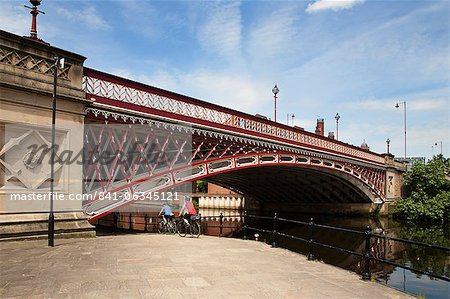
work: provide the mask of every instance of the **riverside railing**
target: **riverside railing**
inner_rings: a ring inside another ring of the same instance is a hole
[[[103,226],[110,227],[115,231],[120,230],[124,231],[129,230],[136,230],[137,227],[143,227],[144,232],[156,231],[158,224],[162,221],[162,216],[154,216],[152,217],[147,214],[139,214],[127,213],[113,212],[109,218],[105,217],[98,219],[96,224],[99,226]],[[243,215],[224,215],[221,212],[220,215],[204,216],[200,215],[200,222],[202,225],[202,231],[206,231],[210,228],[219,228],[219,236],[222,238],[224,229],[233,229],[237,227],[224,225],[226,218],[238,218],[241,223],[243,222]],[[218,224],[214,225],[208,224],[204,220],[209,220],[218,221]],[[125,227],[120,224],[125,224]],[[138,220],[144,220],[142,221],[136,221]]]
[[[218,225],[211,225],[207,227],[219,227],[219,236],[222,237],[224,228],[235,228],[224,225],[224,218],[239,218],[242,224],[243,239],[248,240],[248,230],[266,233],[270,238],[271,247],[277,247],[277,238],[283,237],[307,243],[308,245],[308,260],[312,261],[316,259],[315,250],[317,246],[339,251],[348,254],[358,256],[364,259],[364,268],[362,274],[362,280],[371,280],[370,267],[370,261],[374,261],[401,268],[431,277],[445,281],[450,282],[450,277],[435,274],[431,272],[396,263],[387,259],[375,257],[371,253],[371,248],[372,240],[377,239],[383,239],[385,242],[390,241],[394,241],[421,247],[439,250],[450,253],[450,248],[416,241],[376,234],[372,233],[371,227],[367,226],[364,231],[350,229],[315,223],[313,218],[308,222],[279,217],[277,213],[272,216],[264,216],[247,214],[245,210],[243,214],[235,215],[228,215],[224,216],[222,212],[218,215],[201,216],[201,222],[207,219],[214,220],[218,220]],[[355,251],[321,242],[315,239],[315,235],[317,228],[331,230],[358,235],[364,237],[364,248],[362,252]],[[138,218],[144,218],[144,222],[137,222],[132,220],[134,214],[130,213],[125,216],[125,214],[113,213],[112,219],[101,219],[104,221],[111,223],[114,230],[120,229],[119,223],[124,223],[128,224],[128,229],[133,230],[136,225],[144,225],[144,231],[149,231],[149,227],[152,226],[154,231],[157,227],[160,217],[149,217],[147,214]],[[308,229],[308,238],[304,238],[284,233],[277,230],[278,222],[282,222],[306,226]],[[248,224],[248,219],[256,219],[272,221],[272,229],[250,226]],[[149,222],[150,218],[156,219],[156,222]],[[120,217],[122,215],[126,217]]]
[[[371,253],[371,245],[373,239],[384,239],[385,242],[390,240],[407,244],[439,250],[446,252],[450,252],[450,248],[421,242],[398,238],[391,237],[372,233],[370,226],[367,226],[364,231],[350,229],[315,223],[312,217],[309,222],[288,219],[280,217],[275,213],[273,217],[269,216],[247,215],[244,211],[243,239],[247,239],[247,231],[250,230],[266,233],[271,236],[271,243],[272,247],[277,247],[277,238],[280,236],[307,243],[309,246],[308,260],[315,260],[315,245],[358,256],[364,259],[364,269],[362,273],[362,280],[371,280],[370,267],[370,261],[374,261],[405,269],[437,279],[450,282],[450,278],[446,276],[436,274],[393,262],[387,259],[375,257]],[[355,251],[320,242],[315,240],[314,233],[317,228],[332,230],[359,235],[364,237],[364,250],[360,252]],[[292,235],[277,231],[277,226],[278,222],[283,222],[302,225],[309,227],[309,237],[308,239]],[[248,226],[246,218],[262,219],[267,220],[272,220],[273,224],[273,230]]]

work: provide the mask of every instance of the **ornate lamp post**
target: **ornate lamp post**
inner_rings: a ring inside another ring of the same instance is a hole
[[[407,125],[406,108],[406,101],[404,101],[402,102],[396,103],[395,108],[399,109],[398,108],[401,106],[398,104],[403,104],[404,116],[404,157],[406,161],[407,153]]]
[[[391,142],[389,138],[388,137],[386,141],[387,147],[387,154],[390,154],[390,142]]]
[[[274,120],[276,123],[277,119],[277,105],[276,107],[277,101],[277,95],[279,92],[279,90],[276,84],[273,89],[272,90],[272,91],[274,95]]]
[[[32,22],[31,26],[30,35],[31,39],[37,40],[37,21],[36,23],[37,15],[40,13],[45,14],[45,12],[38,10],[37,7],[38,6],[40,5],[42,0],[30,0],[30,3],[34,6],[30,7],[25,5],[23,6],[31,10],[30,13],[32,16]]]
[[[337,112],[335,116],[336,124],[336,140],[339,140],[338,126],[339,122],[340,116]]]

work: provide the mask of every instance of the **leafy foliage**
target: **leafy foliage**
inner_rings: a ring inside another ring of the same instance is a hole
[[[194,192],[203,193],[207,193],[208,191],[208,183],[205,181],[197,180],[194,185],[195,189]]]
[[[397,202],[397,207],[395,215],[400,218],[404,218],[410,220],[419,220],[448,221],[450,216],[450,181],[448,177],[449,169],[448,165],[449,161],[441,156],[437,156],[427,162],[426,164],[419,162],[413,165],[411,171],[405,174],[405,184],[412,191],[409,197],[402,199]]]

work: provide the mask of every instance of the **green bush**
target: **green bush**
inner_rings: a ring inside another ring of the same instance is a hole
[[[450,181],[445,177],[448,172],[448,159],[446,160],[441,156],[432,159],[425,164],[419,162],[413,165],[411,171],[405,174],[405,185],[411,190],[411,194],[407,197],[398,201],[395,213],[396,217],[412,220],[448,221],[450,213]]]

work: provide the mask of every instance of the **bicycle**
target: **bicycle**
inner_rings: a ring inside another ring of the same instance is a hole
[[[158,232],[162,234],[165,233],[170,233],[174,234],[177,232],[176,225],[173,218],[169,218],[167,221],[167,219],[163,217],[162,221],[158,223]]]
[[[180,217],[181,219],[177,222],[176,229],[177,227],[177,232],[181,238],[186,236],[188,232],[193,237],[194,237],[198,238],[201,232],[201,227],[199,222],[201,218],[199,215],[191,215],[191,216],[190,220],[187,220],[182,217]]]

